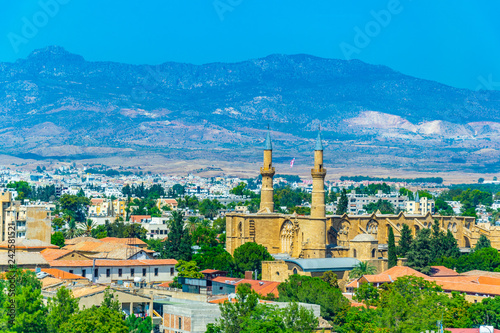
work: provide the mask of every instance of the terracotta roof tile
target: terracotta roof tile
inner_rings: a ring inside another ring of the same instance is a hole
[[[121,238],[111,237],[107,237],[100,240],[103,242],[109,242],[122,244],[127,245],[146,245],[148,244],[138,238]]]
[[[227,277],[216,277],[212,281],[223,283],[228,283],[236,286],[243,283],[247,283],[251,285],[252,290],[263,296],[266,296],[271,293],[277,297],[279,296],[278,287],[280,284],[279,282],[265,281],[259,280],[243,279]]]
[[[63,256],[67,254],[72,252],[72,251],[64,249],[45,249],[40,252],[43,257],[48,261],[52,261],[58,259]]]
[[[444,266],[431,266],[431,276],[435,277],[444,276],[454,276],[459,275],[457,272]]]
[[[56,278],[63,280],[87,280],[87,279],[81,276],[70,273],[59,269],[51,268],[44,268],[40,270],[51,275]]]

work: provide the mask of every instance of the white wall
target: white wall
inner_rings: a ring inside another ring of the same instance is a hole
[[[119,280],[132,280],[136,277],[144,278],[145,282],[157,282],[172,281],[175,276],[177,276],[177,271],[175,271],[175,265],[146,265],[144,266],[125,266],[121,267],[111,266],[97,266],[98,272],[98,278],[93,282],[100,283],[108,283],[115,282]],[[52,268],[56,268],[68,272],[72,271],[72,273],[83,277],[83,270],[86,270],[86,278],[92,281],[94,272],[92,266],[84,267],[62,267],[52,266]],[[110,269],[110,276],[107,278],[107,269]],[[146,276],[143,276],[143,268],[146,269]],[[156,267],[158,270],[158,275],[154,275]],[[122,275],[119,277],[119,269],[122,269]],[[134,276],[131,275],[131,269],[134,269]],[[173,269],[173,274],[171,274],[171,269]]]

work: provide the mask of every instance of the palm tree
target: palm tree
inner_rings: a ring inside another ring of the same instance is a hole
[[[377,268],[371,265],[367,262],[359,262],[351,271],[349,274],[349,278],[354,279],[356,279],[364,275],[370,275],[375,274]]]
[[[194,216],[190,217],[189,217],[187,221],[187,226],[190,233],[193,233],[194,231],[198,227],[199,221],[197,217],[192,217]]]
[[[79,232],[79,235],[90,236],[91,236],[92,231],[97,225],[98,224],[91,219],[87,219],[85,222],[79,222],[77,227]]]
[[[74,219],[70,218],[67,223],[67,228],[64,233],[65,234],[65,238],[70,239],[79,236],[79,231],[76,226],[76,223]]]
[[[204,220],[201,220],[200,225],[203,227],[209,228],[211,225],[211,221],[206,219],[202,219]]]

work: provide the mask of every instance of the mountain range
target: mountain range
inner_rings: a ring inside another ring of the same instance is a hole
[[[20,59],[13,63],[0,63],[0,142],[4,154],[37,159],[84,159],[110,156],[137,157],[158,154],[172,160],[204,158],[216,166],[217,161],[258,161],[263,140],[269,125],[277,151],[277,161],[285,161],[292,156],[308,157],[320,125],[327,152],[326,161],[341,167],[379,167],[408,170],[498,172],[500,156],[500,91],[471,91],[405,75],[384,66],[371,65],[358,60],[325,59],[307,55],[276,55],[235,63],[214,63],[202,65],[168,62],[158,65],[135,65],[112,62],[91,62],[60,47],[53,46],[33,51],[26,59]]]

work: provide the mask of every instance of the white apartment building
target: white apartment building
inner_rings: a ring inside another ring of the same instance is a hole
[[[410,214],[416,214],[425,215],[429,212],[432,214],[435,210],[435,201],[431,200],[426,197],[419,198],[417,194],[416,199],[417,200],[412,201],[408,201],[406,204],[406,212]]]
[[[353,190],[352,192],[347,194],[348,200],[348,214],[352,214],[357,215],[366,213],[363,207],[371,203],[375,203],[381,200],[385,200],[389,202],[393,205],[396,210],[401,210],[405,209],[405,205],[408,199],[408,196],[402,196],[397,193],[385,194],[380,191],[375,195],[358,194]],[[337,206],[340,199],[338,196],[337,201]]]

